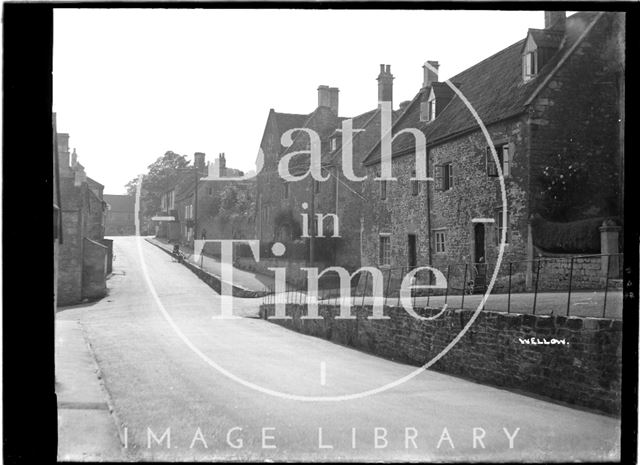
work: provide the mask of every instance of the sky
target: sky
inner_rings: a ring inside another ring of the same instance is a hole
[[[525,37],[529,28],[544,28],[543,11],[295,10],[115,9],[56,9],[54,13],[53,111],[57,113],[58,132],[70,133],[70,147],[75,149],[87,175],[105,185],[105,194],[126,194],[125,183],[147,170],[148,165],[170,150],[193,159],[194,152],[204,152],[210,162],[224,151],[228,166],[246,171],[253,170],[269,110],[309,115],[317,106],[317,86],[327,85],[339,88],[339,115],[352,117],[377,107],[377,78],[380,64],[390,64],[394,80],[394,106],[413,97],[422,85],[424,61],[439,61],[441,82]]]

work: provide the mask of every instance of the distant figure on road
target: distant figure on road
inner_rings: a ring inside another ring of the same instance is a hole
[[[172,252],[172,256],[173,254],[175,258],[179,259],[181,254],[180,255],[179,244],[174,244]]]
[[[202,231],[201,238],[202,240],[206,240],[206,229],[203,229]]]

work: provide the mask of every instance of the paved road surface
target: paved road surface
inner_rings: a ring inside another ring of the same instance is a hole
[[[196,352],[251,383],[291,394],[318,396],[350,394],[374,388],[404,376],[415,369],[322,340],[293,332],[254,317],[228,320],[214,318],[220,314],[221,298],[183,266],[152,245],[140,239],[149,278],[169,318],[193,346],[189,346],[167,322],[145,281],[135,237],[115,239],[114,276],[109,280],[110,296],[93,305],[65,310],[57,315],[64,320],[79,319],[87,334],[126,440],[128,459],[179,460],[233,459],[280,460],[422,460],[561,461],[615,459],[618,455],[619,420],[428,371],[392,390],[355,400],[336,402],[304,402],[279,398],[246,387],[213,369]],[[233,299],[238,312],[253,314],[258,300]],[[512,436],[519,427],[511,449],[504,428]],[[170,428],[170,432],[158,446],[152,436],[159,438]],[[481,444],[473,441],[474,427],[478,436],[485,434]],[[320,448],[318,429],[322,429],[322,445],[334,448]],[[351,440],[355,428],[355,448]]]

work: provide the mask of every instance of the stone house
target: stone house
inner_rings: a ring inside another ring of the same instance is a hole
[[[429,264],[442,271],[452,264],[468,265],[494,263],[498,256],[504,218],[499,173],[493,156],[494,150],[504,177],[507,205],[507,237],[504,255],[504,262],[528,260],[545,252],[543,234],[537,229],[536,224],[592,220],[591,230],[609,217],[621,222],[622,155],[620,142],[623,125],[620,103],[624,82],[624,62],[620,46],[623,18],[621,14],[580,12],[566,18],[565,12],[545,12],[545,30],[530,29],[525,38],[451,78],[447,83],[438,82],[436,61],[424,65],[423,86],[393,126],[392,160],[394,181],[374,181],[380,169],[380,143],[363,160],[369,175],[363,186],[368,209],[363,212],[365,237],[361,264],[388,268],[407,267]],[[427,143],[427,173],[434,181],[412,181],[416,168],[416,138],[410,134],[398,134],[405,128],[417,128],[425,134]],[[578,251],[560,243],[554,252],[594,252],[586,242]],[[460,95],[470,103],[485,126],[489,141]],[[530,263],[525,270],[530,280]]]
[[[205,161],[206,155],[200,152],[195,152],[193,168],[187,169],[180,173],[178,181],[162,195],[160,216],[171,216],[176,219],[171,222],[161,222],[158,237],[162,237],[174,242],[192,246],[194,239],[211,239],[254,238],[253,208],[248,209],[245,215],[232,215],[228,218],[221,213],[223,194],[228,187],[232,186],[247,193],[249,197],[254,195],[253,180],[213,180],[207,179],[210,171],[219,169],[220,177],[240,177],[244,175],[243,171],[227,167],[225,154],[221,153],[211,166]]]
[[[352,271],[360,266],[360,246],[363,225],[361,219],[362,202],[366,201],[362,195],[362,183],[344,177],[342,162],[343,125],[348,124],[354,133],[349,158],[354,176],[364,176],[363,160],[380,136],[380,102],[387,101],[392,105],[392,77],[389,65],[382,65],[378,80],[378,106],[352,118],[339,117],[339,88],[322,85],[318,87],[318,107],[308,115],[277,113],[272,109],[269,114],[260,147],[264,156],[264,167],[257,177],[257,236],[264,244],[279,241],[294,249],[279,266],[286,265],[289,269],[288,276],[293,279],[302,278],[300,267],[310,265],[323,268],[329,265],[342,266]],[[290,160],[290,171],[295,177],[304,174],[309,168],[310,137],[306,130],[313,130],[319,137],[323,181],[317,181],[310,176],[296,181],[286,181],[279,175],[278,166],[281,159],[296,152],[304,152]],[[292,134],[291,145],[282,146],[282,135],[294,128],[302,129]],[[399,112],[392,112],[392,117]]]
[[[105,231],[105,235],[109,236],[130,235],[135,235],[135,197],[128,195],[111,195],[107,194],[102,197],[107,204],[107,209]]]
[[[63,226],[62,225],[60,179],[60,175],[57,136],[57,120],[56,113],[53,113],[52,118],[53,152],[52,150],[53,160],[53,181],[52,185],[53,209],[53,258],[54,266],[53,270],[54,276],[53,284],[54,292],[54,313],[57,306],[58,294],[59,255],[62,239]]]
[[[111,270],[112,242],[104,239],[106,211],[106,205],[103,199],[103,185],[86,176],[84,168],[78,161],[76,151],[69,155],[69,134],[56,133],[56,143],[58,162],[60,195],[59,199],[60,219],[62,228],[58,256],[57,293],[57,305],[70,305],[102,297],[106,294],[106,277]]]

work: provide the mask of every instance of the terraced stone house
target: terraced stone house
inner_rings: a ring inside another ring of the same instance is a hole
[[[623,14],[580,12],[567,18],[564,12],[545,12],[545,29],[530,29],[522,40],[492,55],[445,82],[438,82],[436,61],[425,65],[423,85],[394,124],[392,149],[393,175],[398,181],[374,181],[380,171],[380,144],[373,148],[363,161],[368,177],[364,184],[363,237],[362,264],[389,268],[431,265],[443,271],[450,264],[467,264],[477,270],[497,260],[503,227],[507,227],[504,261],[521,262],[544,254],[597,253],[601,251],[599,227],[606,221],[622,224],[622,149],[624,78]],[[398,134],[405,128],[417,128],[427,136],[427,173],[434,181],[412,181],[416,168],[416,138],[410,134]],[[504,179],[507,213],[504,217],[500,171]],[[467,105],[466,99],[486,128],[486,135]],[[525,270],[530,281],[531,264]]]

